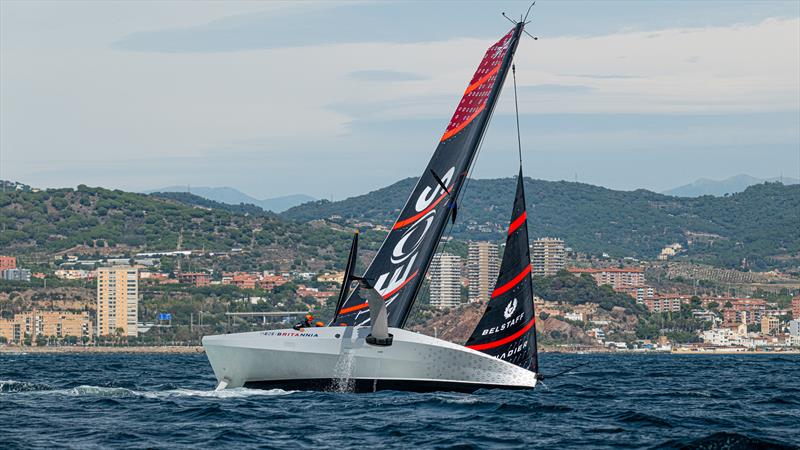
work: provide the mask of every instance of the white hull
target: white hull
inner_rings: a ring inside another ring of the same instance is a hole
[[[203,345],[220,386],[232,388],[238,387],[372,391],[386,389],[420,391],[448,390],[469,392],[482,388],[500,388],[527,389],[535,387],[537,374],[504,361],[471,349],[427,336],[392,327],[388,331],[394,336],[392,346],[376,346],[365,342],[371,327],[320,327],[306,329],[302,332],[289,329],[211,336],[203,338]]]

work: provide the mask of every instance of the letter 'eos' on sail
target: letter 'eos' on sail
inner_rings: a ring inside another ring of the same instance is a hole
[[[470,82],[431,159],[381,247],[363,276],[384,297],[387,305],[389,327],[402,328],[410,311],[452,210],[449,206],[455,204],[473,161],[513,58],[524,24],[518,24],[487,50]],[[358,285],[340,306],[332,323],[350,325],[366,325],[370,322],[366,299]],[[442,174],[440,181],[449,189],[443,188],[433,174]]]

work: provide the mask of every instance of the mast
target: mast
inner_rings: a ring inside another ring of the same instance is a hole
[[[472,78],[433,155],[388,235],[363,277],[386,301],[389,327],[400,328],[405,324],[447,223],[456,213],[458,199],[483,138],[524,28],[524,22],[520,22],[498,41],[488,49]],[[366,325],[370,322],[367,295],[361,292],[360,283],[340,306],[332,323],[350,325]]]

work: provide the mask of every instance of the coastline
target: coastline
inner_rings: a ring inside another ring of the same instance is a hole
[[[185,354],[204,353],[202,346],[131,346],[129,347],[119,346],[114,347],[108,346],[26,346],[22,347],[18,346],[9,346],[0,346],[0,354],[57,353],[158,353],[163,354],[167,353],[180,354]]]
[[[144,353],[165,354],[193,354],[204,353],[203,346],[77,346],[44,346],[40,347],[34,346],[16,346],[2,345],[0,349],[0,354],[11,354],[52,353],[71,354],[90,353],[94,354],[103,353],[133,353],[140,354]],[[656,351],[612,350],[596,348],[577,350],[551,348],[539,349],[539,353],[570,354],[629,354],[633,355],[648,354],[693,355],[800,355],[800,350],[786,351],[740,351],[723,349],[699,351],[689,350]]]

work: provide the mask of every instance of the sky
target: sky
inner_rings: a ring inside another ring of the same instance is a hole
[[[1,1],[0,6],[0,178],[42,187],[73,187],[79,184],[142,191],[171,185],[230,186],[260,198],[303,193],[319,198],[340,199],[370,191],[422,172],[484,51],[513,26],[500,13],[518,17],[529,4],[517,2],[137,2]],[[524,38],[516,54],[518,89],[525,175],[546,180],[574,180],[624,190],[642,188],[661,191],[702,178],[721,179],[742,173],[764,178],[782,176],[800,177],[800,3],[796,1],[538,1],[526,30],[540,39]],[[480,179],[516,175],[516,138],[512,85],[508,79],[472,175]]]

